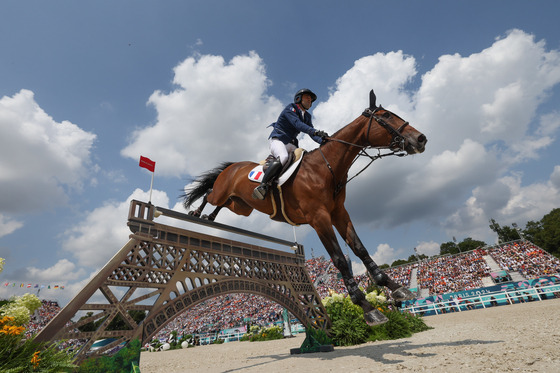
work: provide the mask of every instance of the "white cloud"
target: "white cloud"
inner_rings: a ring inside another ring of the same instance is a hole
[[[431,242],[419,242],[416,247],[418,254],[423,254],[429,257],[435,255],[439,255],[440,251],[440,244],[433,241],[429,241]]]
[[[522,174],[516,173],[498,179],[492,184],[475,188],[470,197],[457,211],[446,219],[445,226],[450,235],[457,235],[469,232],[468,236],[488,239],[495,236],[487,228],[489,219],[493,218],[505,225],[509,225],[514,222],[522,225],[528,221],[538,221],[553,208],[560,205],[560,166],[555,166],[549,180],[541,183],[537,182],[522,186]]]
[[[558,51],[546,51],[544,41],[535,42],[534,37],[519,30],[513,30],[503,38],[498,40],[490,47],[478,53],[465,57],[458,55],[448,55],[440,57],[438,64],[422,77],[422,85],[417,94],[416,117],[429,134],[430,146],[453,148],[466,137],[486,145],[496,141],[513,142],[522,140],[526,135],[537,108],[549,94],[551,88],[560,82],[560,55]]]
[[[84,220],[69,229],[65,234],[66,238],[62,245],[63,249],[77,259],[79,265],[91,268],[100,268],[119,250],[127,243],[131,233],[127,225],[130,202],[133,199],[144,201],[149,200],[149,193],[137,189],[123,202],[106,202],[100,207],[88,213]],[[152,201],[156,206],[167,207],[170,202],[165,192],[154,190],[152,196]]]
[[[66,202],[68,189],[79,189],[87,175],[86,171],[90,161],[90,152],[96,136],[67,121],[57,122],[43,111],[35,101],[33,92],[24,89],[12,97],[0,97],[0,188],[3,192],[0,196],[0,210],[6,213],[38,211]]]
[[[317,106],[313,111],[315,127],[333,133],[360,116],[364,109],[369,107],[369,91],[373,89],[377,96],[377,104],[400,113],[403,117],[411,108],[411,98],[403,89],[404,85],[416,75],[415,62],[413,57],[404,55],[402,51],[386,53],[379,53],[356,60],[353,67],[337,80],[335,86],[331,88],[331,93],[325,101],[319,99]],[[307,149],[312,149],[318,145],[305,135],[300,144]]]
[[[518,30],[513,30],[486,49],[468,56],[442,55],[435,67],[422,76],[422,83],[417,92],[406,91],[406,85],[417,75],[415,58],[401,52],[379,53],[361,58],[334,83],[328,98],[318,101],[313,113],[315,126],[332,133],[357,117],[368,104],[369,90],[374,89],[381,104],[407,119],[428,137],[426,153],[402,159],[385,159],[376,162],[348,186],[347,205],[357,223],[368,225],[368,230],[408,224],[419,219],[430,219],[436,224],[441,223],[451,231],[461,224],[475,236],[480,232],[488,232],[487,219],[497,211],[519,211],[523,209],[516,192],[503,186],[513,166],[538,157],[554,143],[560,124],[558,112],[536,114],[539,107],[549,96],[551,88],[560,83],[560,55],[557,50],[547,51],[544,41],[535,41],[533,36]],[[149,101],[158,111],[157,124],[137,131],[130,145],[121,152],[136,159],[141,149],[151,149],[161,172],[168,174],[200,173],[225,160],[259,159],[256,154],[264,156],[268,149],[264,140],[269,135],[265,125],[275,120],[282,106],[275,98],[266,96],[268,82],[263,63],[258,55],[251,53],[245,56],[238,56],[226,63],[222,57],[205,55],[188,58],[175,68],[175,90],[169,93],[155,92]],[[261,222],[263,217],[257,213],[248,219],[221,212],[220,220],[272,229]],[[537,202],[533,214],[543,216],[549,207]],[[306,135],[299,144],[308,149],[317,147]],[[524,181],[524,191],[539,190],[539,185]],[[352,177],[363,162],[357,162],[350,172]]]
[[[10,234],[23,226],[23,222],[16,220],[10,218],[1,214],[0,215],[0,238],[9,234]]]
[[[543,41],[535,42],[534,37],[519,30],[514,30],[483,51],[464,57],[457,54],[442,56],[432,70],[423,75],[421,87],[410,101],[403,87],[415,74],[413,57],[378,54],[362,59],[339,79],[328,101],[318,105],[314,112],[318,123],[336,117],[335,123],[352,119],[363,109],[369,79],[376,74],[372,69],[384,71],[384,63],[399,72],[384,92],[376,90],[378,100],[394,110],[427,136],[428,144],[425,153],[402,159],[385,159],[377,161],[366,171],[348,185],[347,206],[357,223],[367,224],[370,229],[393,227],[422,219],[432,219],[448,224],[456,220],[463,222],[469,216],[465,229],[473,229],[474,233],[489,231],[486,223],[491,214],[480,203],[482,194],[498,186],[494,181],[508,175],[513,166],[541,157],[553,145],[559,126],[558,112],[536,114],[541,104],[546,100],[552,87],[560,83],[560,54],[557,50],[547,51]],[[521,202],[516,202],[516,194],[497,195],[503,206],[515,205],[518,213]],[[540,217],[549,212],[550,206],[535,202],[533,214]],[[525,193],[542,188],[529,180],[523,181]],[[474,193],[479,194],[478,203],[469,198]],[[355,165],[349,174],[354,175],[359,168]],[[467,210],[462,208],[463,203],[472,207]]]
[[[378,245],[376,252],[371,256],[374,261],[379,265],[384,264],[391,264],[395,260],[399,258],[402,253],[402,250],[396,250],[388,244],[385,243]]]
[[[268,144],[266,140],[269,133],[268,125],[275,121],[282,108],[282,104],[277,99],[266,95],[266,90],[270,83],[266,77],[263,61],[256,53],[252,52],[244,56],[237,56],[227,63],[221,56],[206,55],[188,58],[175,67],[174,83],[178,86],[173,92],[166,93],[159,91],[154,92],[149,100],[149,104],[154,106],[157,111],[157,123],[151,127],[140,129],[135,132],[129,145],[121,151],[123,155],[135,159],[141,154],[156,160],[159,174],[176,176],[188,174],[194,175],[214,167],[221,161],[262,160],[268,153]]]
[[[46,282],[61,281],[61,279],[65,282],[75,281],[77,279],[81,278],[86,272],[82,269],[77,268],[75,264],[66,259],[61,259],[51,267],[44,269],[33,267],[26,268],[27,276],[33,279],[34,282]]]
[[[384,244],[379,244],[375,252],[371,257],[375,263],[379,265],[386,264],[391,265],[394,261],[398,259],[402,259],[404,254],[404,250],[400,249],[395,249],[386,243],[382,243]],[[366,271],[365,265],[360,261],[352,261],[352,268],[354,275],[359,275],[365,273]]]

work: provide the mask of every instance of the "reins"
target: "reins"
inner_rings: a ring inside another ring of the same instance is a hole
[[[327,140],[341,143],[347,145],[360,148],[359,152],[352,162],[349,168],[362,156],[370,158],[370,162],[366,165],[358,172],[353,176],[345,181],[342,181],[335,185],[334,196],[336,196],[344,187],[348,183],[364,171],[376,160],[385,157],[394,155],[400,157],[406,156],[407,154],[404,149],[405,143],[404,139],[402,136],[402,131],[409,123],[405,122],[397,129],[395,129],[382,119],[376,116],[375,112],[382,108],[378,106],[375,110],[367,109],[361,114],[369,118],[367,133],[366,138],[369,138],[370,129],[373,119],[375,119],[377,123],[391,134],[392,138],[391,143],[387,146],[374,147],[370,145],[360,145],[334,138],[328,137]],[[333,182],[336,182],[334,172],[330,164],[319,146],[319,151],[333,177]],[[370,149],[371,148],[377,150],[378,154],[373,156],[367,153],[366,149]],[[381,149],[391,149],[391,153],[381,153]]]

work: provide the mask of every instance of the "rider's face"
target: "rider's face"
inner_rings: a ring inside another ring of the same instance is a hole
[[[307,94],[303,94],[301,100],[301,104],[307,111],[312,105],[312,99],[311,95]]]

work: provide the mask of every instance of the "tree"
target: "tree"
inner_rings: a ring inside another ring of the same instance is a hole
[[[445,242],[440,245],[440,255],[452,254],[456,254],[459,253],[459,250],[457,246],[454,242],[448,241],[450,242]]]
[[[521,238],[518,232],[515,228],[507,226],[500,226],[493,218],[490,219],[490,223],[489,227],[498,235],[498,239],[499,243],[503,243],[518,240]]]
[[[407,264],[408,262],[408,261],[403,259],[400,259],[393,261],[391,265],[391,267],[399,266],[400,265]]]
[[[523,231],[523,235],[528,241],[532,242],[538,246],[543,248],[542,243],[538,241],[538,236],[543,229],[541,221],[536,222],[532,221],[528,221],[530,222],[527,222],[526,227]]]
[[[540,222],[536,223],[528,221],[526,230],[524,233],[527,237],[529,239],[538,246],[557,256],[560,256],[560,208],[556,208],[542,218]]]
[[[440,244],[440,255],[451,254],[451,255],[471,251],[480,247],[486,246],[486,243],[484,241],[474,240],[469,236],[462,241],[458,243],[452,242],[451,241]]]
[[[115,330],[129,330],[131,329],[120,314],[118,313],[109,324],[106,330],[110,331]],[[104,322],[107,317],[104,317],[94,322],[90,322],[78,328],[82,332],[96,331],[102,322]],[[131,310],[127,312],[134,321],[138,324],[144,319],[146,315],[145,311]],[[87,312],[87,314],[79,319],[80,320],[93,316],[93,312]]]
[[[484,247],[487,244],[483,241],[475,240],[470,237],[466,237],[462,242],[458,243],[459,249],[460,247],[461,252],[465,252],[474,250],[480,247]]]

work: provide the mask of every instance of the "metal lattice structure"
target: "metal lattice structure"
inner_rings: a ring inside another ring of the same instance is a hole
[[[167,323],[197,304],[220,295],[235,293],[249,293],[263,296],[283,306],[307,327],[326,330],[330,327],[330,321],[306,270],[303,246],[287,241],[225,225],[196,218],[147,203],[133,200],[130,205],[128,225],[132,233],[129,241],[35,338],[40,341],[67,339],[79,339],[85,341],[77,356],[78,362],[87,356],[101,354],[124,342],[139,338],[143,344],[150,341]],[[272,249],[199,233],[155,222],[153,217],[161,215],[176,219],[197,223],[290,247],[296,251],[289,252]],[[126,325],[122,330],[107,330],[108,325],[119,314]],[[115,338],[115,341],[93,352],[89,350],[95,341],[104,338]],[[138,325],[128,312],[133,310],[146,311],[146,317]],[[95,331],[81,332],[77,328],[98,320],[103,320]],[[70,324],[71,319],[80,313],[93,312],[91,316]]]

